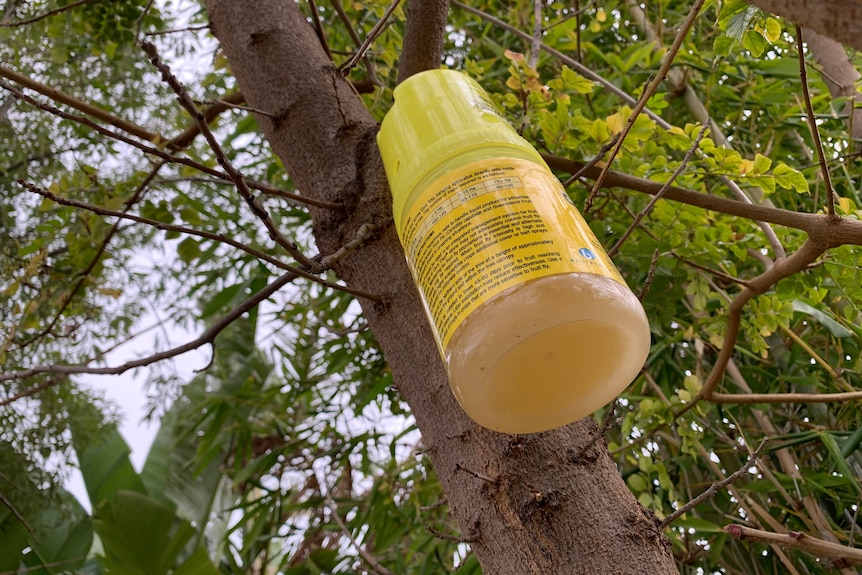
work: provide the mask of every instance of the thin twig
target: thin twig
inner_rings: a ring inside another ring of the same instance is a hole
[[[447,504],[447,498],[444,496],[439,498],[436,502],[430,505],[426,506],[421,506],[419,511],[426,512],[435,510]]]
[[[829,558],[841,563],[845,566],[854,565],[862,565],[862,549],[853,548],[827,541],[796,531],[789,531],[784,534],[765,531],[737,524],[732,524],[724,527],[724,531],[739,541],[745,540],[796,548],[812,554],[819,558]]]
[[[115,127],[144,141],[151,142],[161,140],[160,136],[124,119],[118,117],[102,109],[59,90],[46,85],[7,67],[0,65],[0,76],[24,87],[35,91],[49,98],[53,101],[65,104],[85,114]],[[45,109],[33,103],[36,100],[26,99],[21,92],[6,82],[1,82],[0,86],[10,92],[16,97],[40,108]]]
[[[368,48],[382,31],[388,20],[394,12],[401,0],[394,0],[385,12],[383,16],[375,25],[369,33],[365,40],[348,61],[339,68],[339,73],[345,77],[364,55]]]
[[[650,290],[653,279],[656,272],[659,255],[659,250],[655,249],[651,259],[647,275],[640,292],[638,296],[639,301],[643,302]]]
[[[461,471],[466,473],[478,479],[494,484],[498,483],[496,480],[486,475],[466,467],[459,463],[456,463],[455,466],[456,471]]]
[[[225,181],[232,182],[231,177],[227,174],[187,158],[170,154],[156,147],[150,146],[104,127],[85,117],[69,113],[39,101],[20,91],[4,81],[0,80],[0,87],[8,91],[18,99],[58,117],[78,123],[102,135],[133,147],[145,153],[159,158],[168,162],[184,165]],[[247,186],[268,195],[275,195],[289,199],[299,203],[330,209],[342,209],[340,204],[323,201],[280,190],[271,186],[245,179]],[[160,136],[149,134],[153,141],[160,140]],[[0,76],[4,76],[4,69],[0,65]]]
[[[568,188],[573,183],[578,180],[594,166],[598,164],[602,160],[609,150],[615,146],[620,134],[615,134],[609,141],[602,145],[602,146],[596,155],[588,161],[582,167],[563,182],[563,187]]]
[[[601,426],[587,444],[585,444],[573,458],[576,461],[581,460],[588,451],[596,444],[598,440],[604,437],[611,424],[613,421],[615,412],[617,405],[617,399],[616,397],[609,407],[603,419]]]
[[[154,4],[155,0],[148,0],[147,4],[143,10],[137,21],[136,25],[135,42],[136,43],[140,42],[142,28],[144,20],[147,14]]]
[[[731,404],[783,403],[826,403],[862,400],[862,391],[854,391],[852,392],[826,393],[821,394],[813,393],[785,393],[763,394],[754,393],[746,394],[735,394],[713,393],[706,399],[712,403]]]
[[[751,468],[755,464],[758,457],[768,442],[768,438],[764,437],[757,449],[751,454],[747,462],[736,471],[724,479],[714,483],[698,496],[688,502],[666,518],[659,524],[658,528],[662,530],[684,514],[704,501],[712,497],[721,489],[727,485],[734,482]]]
[[[55,195],[49,191],[19,179],[18,183],[29,191],[51,200],[59,204],[86,210],[99,215],[118,218],[136,222],[164,231],[204,238],[231,246],[261,260],[266,261],[284,270],[297,271],[288,264],[223,234],[218,234],[163,222],[97,206]],[[317,280],[317,276],[309,275]]]
[[[697,0],[690,10],[686,18],[679,28],[672,44],[666,53],[660,69],[653,79],[647,84],[625,124],[617,143],[611,151],[608,159],[601,173],[594,183],[594,187],[585,203],[584,213],[589,212],[593,199],[598,193],[615,158],[621,149],[627,135],[632,128],[637,118],[645,108],[648,101],[653,96],[664,79],[672,64],[674,59],[706,0]]]
[[[600,84],[608,92],[612,93],[628,104],[635,105],[637,100],[611,82],[585,66],[580,62],[541,42],[540,48],[583,76]],[[527,42],[532,42],[531,35],[486,12],[467,5],[457,0],[451,0],[451,5],[455,6],[503,29]],[[661,125],[669,129],[670,125],[659,116],[650,110],[644,108],[644,113]]]
[[[16,27],[31,24],[54,15],[70,10],[82,5],[92,2],[93,0],[77,0],[77,1],[43,13],[27,19],[13,22],[0,22],[0,27]]]
[[[347,30],[347,31],[357,48],[362,45],[362,40],[357,33],[342,6],[340,0],[331,0],[332,5]],[[367,78],[373,85],[380,86],[382,83],[376,73],[376,68],[373,61],[367,53],[363,56],[363,60],[366,70]]]
[[[359,544],[338,513],[336,505],[328,489],[324,495],[328,507],[332,517],[343,533],[357,551],[360,556],[368,565],[373,571],[379,575],[396,575],[385,567],[366,549]]]
[[[217,161],[223,168],[235,185],[238,192],[254,214],[264,225],[269,233],[271,239],[279,245],[307,270],[317,274],[321,272],[319,265],[303,254],[295,243],[283,236],[273,221],[269,213],[257,200],[253,195],[244,177],[229,161],[219,143],[210,129],[203,115],[197,108],[192,99],[180,81],[173,75],[169,66],[161,60],[155,45],[148,41],[144,41],[140,44],[150,59],[152,64],[160,71],[163,81],[169,85],[177,95],[181,105],[194,119],[215,155]]]
[[[145,36],[150,37],[165,35],[189,31],[197,31],[209,29],[211,27],[207,24],[202,25],[198,25],[181,28],[150,32],[144,34]]]
[[[424,526],[427,531],[437,538],[458,543],[472,543],[478,541],[479,537],[478,531],[475,531],[469,535],[465,536],[455,536],[443,533],[435,529],[430,525],[426,523]]]
[[[322,47],[328,58],[331,60],[332,56],[320,18],[315,0],[308,0],[309,8],[313,19],[315,32]]]
[[[4,506],[8,508],[9,510],[21,523],[30,536],[31,536],[38,544],[39,540],[36,536],[31,527],[24,517],[13,504],[13,503],[6,498],[1,492],[0,495],[0,502],[2,502]]]
[[[100,215],[119,218],[145,224],[164,231],[175,232],[200,237],[226,244],[267,262],[283,270],[292,272],[303,278],[327,287],[377,302],[383,301],[378,296],[340,284],[330,282],[307,270],[291,266],[267,254],[224,235],[198,230],[184,226],[175,225],[112,210],[61,197],[22,180],[17,182],[30,191],[60,204],[87,210]],[[318,262],[318,266],[325,272],[340,259],[369,239],[376,228],[369,224],[364,224],[357,233],[356,237],[331,255],[311,259]]]
[[[529,60],[528,64],[531,68],[536,69],[538,64],[539,55],[541,51],[541,43],[543,32],[543,21],[542,6],[543,0],[533,0],[534,16],[534,26]]]
[[[109,375],[119,375],[131,369],[145,366],[177,356],[207,344],[212,345],[216,337],[226,328],[241,316],[253,309],[263,301],[270,297],[283,287],[300,276],[293,270],[280,276],[271,283],[244,301],[217,321],[199,337],[179,346],[113,367],[89,367],[86,363],[78,365],[46,365],[36,366],[19,372],[0,374],[0,382],[25,379],[32,376],[47,373],[54,373],[67,375],[78,374]],[[11,403],[25,395],[20,394],[15,397],[0,401],[0,407]],[[59,378],[59,382],[66,378]]]
[[[638,101],[613,83],[582,64],[579,60],[574,59],[542,42],[541,49],[585,77],[600,84],[606,92],[612,93],[631,106],[636,106]],[[484,20],[502,28],[526,42],[532,42],[531,36],[524,32],[500,19],[475,8],[468,6],[456,0],[452,0],[451,4],[477,16]],[[752,218],[762,230],[774,252],[779,259],[785,256],[784,249],[777,236],[768,223]],[[750,199],[735,182],[725,175],[720,175],[719,180],[727,186],[740,200],[751,203]],[[666,130],[671,129],[671,124],[655,113],[645,107],[641,111],[659,126]],[[580,46],[581,36],[577,35],[577,53],[580,54]]]
[[[622,245],[645,217],[650,213],[658,201],[661,199],[677,178],[685,169],[697,150],[708,128],[708,124],[704,124],[700,130],[692,145],[686,153],[681,163],[673,173],[668,180],[636,217],[627,229],[608,252],[608,256],[612,258],[617,254]]]
[[[812,137],[815,149],[818,157],[822,175],[826,189],[827,213],[831,216],[835,216],[834,193],[829,170],[819,134],[808,85],[802,32],[802,28],[796,24],[796,31],[797,49],[799,64],[801,82],[806,112],[807,121]]]
[[[44,328],[23,342],[18,344],[19,349],[25,347],[51,333],[78,292],[89,279],[90,273],[100,261],[110,242],[119,230],[119,220],[109,229],[86,268],[77,273],[78,279],[63,300],[50,323]],[[130,198],[124,204],[124,209],[129,209],[138,202],[143,194],[164,164],[164,162],[160,162],[153,167],[149,173],[137,187]],[[27,184],[21,180],[17,180],[19,184],[30,190]]]
[[[340,247],[337,251],[329,255],[320,258],[319,265],[324,269],[330,269],[335,263],[354,250],[366,242],[376,231],[377,227],[372,224],[365,223],[361,225],[354,239]]]
[[[195,104],[199,105],[216,106],[222,106],[226,108],[241,110],[265,116],[271,118],[277,117],[277,114],[272,113],[245,105],[238,104],[222,99],[215,100],[207,100],[203,101],[195,100]],[[236,92],[235,94],[239,95],[242,93]]]

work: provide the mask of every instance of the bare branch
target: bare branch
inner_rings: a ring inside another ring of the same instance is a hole
[[[101,121],[113,126],[144,141],[151,142],[158,142],[162,137],[131,122],[122,119],[102,109],[59,90],[41,83],[0,64],[0,76],[39,93],[56,102],[60,102]],[[4,82],[1,86],[14,94],[19,99],[24,99],[15,94],[16,90]]]
[[[708,124],[702,126],[697,136],[689,150],[686,153],[681,163],[668,180],[636,217],[627,229],[608,252],[608,256],[612,258],[617,254],[622,245],[640,223],[652,210],[656,204],[664,195],[676,179],[686,168],[689,162],[697,150],[708,128]],[[600,182],[596,180],[596,186]]]
[[[153,65],[161,72],[162,78],[174,91],[177,95],[180,103],[193,118],[216,156],[217,161],[224,169],[236,186],[238,192],[254,214],[264,225],[269,233],[270,237],[306,269],[315,273],[319,273],[323,271],[318,264],[303,254],[295,243],[288,239],[280,232],[267,211],[254,197],[243,175],[231,164],[211,130],[203,115],[197,108],[185,88],[172,73],[170,67],[161,60],[154,44],[145,40],[141,45],[143,49],[150,58]]]
[[[852,392],[826,393],[822,394],[812,393],[785,393],[763,394],[754,393],[746,394],[734,394],[712,393],[707,400],[713,403],[730,404],[782,403],[829,403],[862,400],[862,391],[854,391]]]
[[[697,192],[672,185],[664,194],[665,199],[675,201],[708,210],[761,222],[767,222],[805,231],[809,236],[825,243],[832,247],[845,244],[862,245],[862,222],[843,218],[833,219],[823,214],[815,214],[796,212],[743,202]],[[619,187],[643,193],[656,194],[662,187],[661,183],[610,170],[604,184],[608,188]],[[585,167],[585,163],[549,154],[541,154],[551,168],[573,174]],[[592,166],[587,169],[584,176],[595,179],[598,175],[600,166]]]
[[[386,568],[366,549],[359,544],[338,513],[336,505],[328,489],[325,494],[326,502],[333,519],[357,551],[361,557],[376,574],[381,575],[396,575]]]
[[[216,322],[199,337],[182,345],[142,358],[130,361],[115,367],[89,367],[87,363],[79,365],[46,365],[36,366],[19,372],[0,374],[0,382],[5,381],[19,380],[45,373],[53,373],[66,375],[79,374],[108,375],[119,375],[131,369],[145,366],[174,357],[208,344],[212,344],[217,336],[232,323],[240,317],[274,294],[280,289],[297,278],[299,274],[294,271],[289,271],[279,277],[274,281],[247,299]],[[32,394],[26,392],[0,402],[0,407],[9,404],[23,396]],[[57,383],[66,378],[58,378]],[[45,389],[44,383],[40,388]]]
[[[381,19],[375,25],[369,33],[365,40],[350,59],[339,68],[339,72],[345,77],[364,55],[368,48],[383,30],[388,20],[399,4],[401,0],[393,0]]]
[[[727,485],[734,482],[751,468],[755,464],[757,459],[768,442],[768,438],[764,438],[758,447],[750,456],[747,462],[735,472],[720,481],[713,483],[706,490],[665,518],[659,525],[659,529],[663,529],[674,522],[677,519],[704,501],[714,496],[721,489]]]
[[[145,153],[159,158],[169,163],[174,163],[188,166],[204,173],[228,182],[232,182],[231,177],[227,174],[184,157],[172,155],[159,148],[147,145],[116,132],[109,130],[85,117],[69,113],[47,104],[38,101],[0,79],[0,87],[8,91],[17,98],[35,107],[64,119],[81,124],[100,134],[131,146]],[[260,191],[265,194],[278,196],[309,205],[330,209],[341,209],[341,205],[288,192],[257,182],[246,180],[247,186]]]
[[[697,0],[690,10],[686,18],[679,28],[672,44],[665,55],[661,66],[655,77],[648,83],[626,122],[617,143],[610,153],[606,165],[595,182],[594,187],[586,201],[584,212],[588,212],[592,204],[592,200],[601,188],[613,161],[620,150],[627,135],[633,126],[637,118],[645,108],[647,103],[663,81],[673,61],[702,7],[706,0]]]
[[[47,11],[43,13],[27,19],[13,22],[0,22],[0,27],[16,27],[31,24],[55,15],[94,1],[95,0],[78,0],[76,1],[61,7]]]
[[[808,84],[804,51],[804,45],[802,32],[802,28],[797,25],[796,29],[797,51],[799,63],[800,76],[808,125],[811,133],[814,145],[819,161],[822,175],[826,189],[827,213],[831,216],[835,216],[834,193],[829,170],[824,153],[811,100]]]
[[[739,541],[744,540],[796,548],[807,552],[819,557],[832,559],[842,567],[853,565],[862,565],[862,549],[853,548],[830,542],[795,531],[790,531],[785,534],[769,532],[737,524],[732,524],[724,527],[724,531]]]
[[[723,377],[725,369],[733,354],[736,341],[741,324],[742,311],[746,303],[758,295],[764,293],[779,281],[804,269],[813,262],[830,247],[826,244],[809,238],[801,247],[791,255],[780,261],[760,275],[753,279],[749,283],[733,300],[728,309],[728,321],[724,339],[716,361],[706,381],[697,396],[686,407],[684,411],[690,408],[701,399],[710,399],[714,390]]]

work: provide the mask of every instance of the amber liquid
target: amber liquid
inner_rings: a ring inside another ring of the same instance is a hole
[[[451,388],[466,413],[481,425],[501,432],[526,433],[543,431],[562,426],[589,415],[614,398],[636,378],[648,355],[650,344],[649,326],[640,302],[627,287],[608,277],[582,273],[570,273],[543,277],[525,283],[500,294],[476,309],[455,331],[445,353]]]

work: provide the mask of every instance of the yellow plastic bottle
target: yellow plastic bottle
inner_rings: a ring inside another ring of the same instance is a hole
[[[449,70],[433,70],[414,75],[395,89],[395,103],[381,125],[378,142],[392,192],[395,224],[449,374],[450,387],[466,413],[479,424],[494,430],[511,433],[539,432],[567,424],[588,415],[611,400],[637,376],[650,350],[650,332],[645,312],[539,154],[508,124],[480,86],[464,74]]]

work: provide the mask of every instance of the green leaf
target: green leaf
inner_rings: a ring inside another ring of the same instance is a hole
[[[673,527],[681,527],[687,529],[693,529],[697,532],[704,533],[722,533],[723,531],[722,527],[710,521],[696,517],[687,517],[685,516],[673,522]]]
[[[184,547],[194,534],[194,530],[188,522],[177,518],[171,509],[142,493],[131,491],[118,491],[110,501],[105,501],[96,509],[93,522],[104,549],[104,562],[107,575],[166,575],[175,564]]]
[[[764,35],[769,42],[772,43],[776,43],[781,36],[781,25],[776,19],[772,17],[767,17],[764,28]]]
[[[135,471],[129,459],[130,449],[114,425],[106,425],[100,431],[99,435],[84,443],[83,439],[73,433],[73,439],[85,485],[93,508],[114,496],[119,490],[130,490],[144,493],[145,489],[141,479]]]
[[[803,174],[787,165],[780,162],[773,170],[773,175],[777,184],[784,189],[792,189],[799,193],[809,193],[809,188],[808,183]]]
[[[817,432],[830,457],[836,468],[844,478],[852,487],[858,496],[862,496],[862,488],[846,461],[834,436],[828,432]]]
[[[794,311],[807,314],[815,319],[820,323],[834,336],[840,338],[845,338],[853,336],[854,332],[845,327],[836,320],[834,315],[828,311],[823,311],[814,307],[803,301],[798,299],[792,301],[792,306]]]

